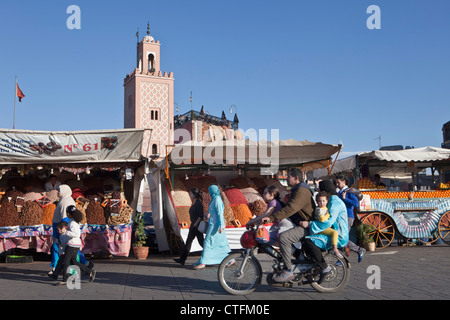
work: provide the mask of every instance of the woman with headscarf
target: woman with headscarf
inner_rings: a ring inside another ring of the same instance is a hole
[[[208,220],[208,227],[203,244],[203,251],[201,257],[198,262],[194,264],[194,269],[202,269],[206,267],[206,265],[220,264],[222,261],[229,253],[231,251],[224,230],[225,230],[224,211],[224,205],[220,195],[220,189],[215,185],[211,185],[208,190],[210,194],[211,199],[206,217]]]
[[[327,205],[327,208],[330,215],[329,219],[323,222],[316,220],[310,222],[305,227],[309,227],[311,236],[306,236],[303,242],[305,252],[315,260],[321,269],[320,279],[318,281],[319,285],[324,280],[326,275],[332,271],[323,258],[321,251],[331,248],[331,237],[320,233],[331,227],[338,232],[338,247],[345,247],[349,239],[347,215],[347,211],[344,203],[336,194],[335,188],[332,182],[327,180],[319,182],[319,190],[326,192],[330,195],[330,199]]]
[[[53,220],[53,224],[54,226],[64,219],[68,217],[66,211],[69,206],[76,206],[75,202],[72,197],[72,190],[69,185],[64,184],[59,186],[59,193],[60,199],[54,211]]]

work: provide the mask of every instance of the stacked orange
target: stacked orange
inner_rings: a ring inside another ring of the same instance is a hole
[[[379,189],[383,190],[386,188],[383,186],[375,186],[375,185],[372,181],[367,178],[360,178],[362,179],[358,179],[357,182],[358,189],[363,189],[361,190],[368,189]]]
[[[365,191],[362,193],[370,195],[371,200],[372,199],[406,199],[410,197],[412,193],[408,192],[396,192],[378,191]]]
[[[426,198],[445,198],[450,197],[450,190],[438,190],[434,191],[417,191],[413,192],[407,191],[394,192],[380,191],[365,191],[362,193],[370,195],[370,199],[407,199],[412,197],[412,195],[415,199]]]
[[[374,183],[367,178],[360,178],[362,179],[358,179],[357,182],[358,189],[376,189],[376,187]]]

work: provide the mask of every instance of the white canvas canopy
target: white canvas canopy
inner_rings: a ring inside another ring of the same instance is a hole
[[[411,169],[406,165],[409,163],[419,170],[430,166],[434,162],[450,160],[450,149],[446,149],[428,146],[419,148],[400,150],[378,150],[367,152],[361,152],[351,156],[336,161],[335,165],[331,173],[332,174],[351,172],[356,168],[357,164],[361,165],[369,161],[372,163],[382,163],[383,165],[376,168],[370,168],[384,178],[399,179],[411,178]],[[314,177],[317,178],[328,176],[328,172],[323,169],[314,170]]]
[[[229,165],[246,164],[260,166],[277,164],[280,166],[294,166],[328,159],[339,150],[340,146],[307,141],[296,141],[292,139],[288,140],[267,141],[235,140],[227,140],[211,142],[200,141],[191,141],[181,144],[176,145],[170,154],[170,161],[177,165],[192,165],[205,164],[214,165]]]
[[[165,159],[158,163],[151,163],[147,176],[152,198],[152,209],[158,243],[160,251],[168,249],[163,222],[163,212],[167,216],[176,235],[186,239],[188,230],[180,228],[174,207],[168,193],[161,180],[161,175],[165,176],[164,170],[168,167],[194,168],[200,165],[220,166],[221,168],[229,166],[231,172],[238,164],[247,167],[260,167],[276,165],[275,174],[279,167],[308,165],[309,168],[321,167],[339,150],[341,146],[305,141],[296,141],[291,139],[271,142],[264,141],[256,142],[248,140],[234,141],[198,142],[192,141],[182,144],[176,145],[170,153],[168,164]],[[246,228],[228,228],[225,230],[231,249],[240,248],[240,237]],[[201,250],[200,246],[194,241],[191,251]]]
[[[364,158],[375,159],[382,161],[405,162],[430,162],[437,161],[450,160],[450,149],[446,149],[428,146],[428,147],[415,148],[411,149],[393,151],[381,150],[377,150],[367,153],[362,153],[358,155],[360,158]]]

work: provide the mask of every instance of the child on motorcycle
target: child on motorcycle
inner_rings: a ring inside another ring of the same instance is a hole
[[[280,191],[276,186],[272,185],[265,188],[263,195],[264,199],[267,204],[267,208],[265,212],[259,216],[251,220],[247,224],[247,226],[250,226],[268,221],[267,217],[278,211],[282,209],[285,204],[281,201],[280,196]],[[282,219],[284,220],[274,222],[269,231],[269,235],[270,239],[268,244],[278,246],[279,235],[283,232],[290,229],[295,226],[289,218]]]
[[[327,221],[330,217],[327,207],[328,201],[329,201],[329,197],[327,192],[319,192],[316,196],[316,201],[318,206],[315,211],[315,219],[321,222]],[[340,258],[343,258],[339,251],[337,247],[338,239],[338,232],[330,227],[326,229],[320,233],[331,237],[331,241],[333,249],[334,254]]]

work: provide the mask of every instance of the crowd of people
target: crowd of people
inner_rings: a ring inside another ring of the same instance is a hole
[[[301,241],[305,253],[317,263],[321,270],[320,283],[331,270],[323,258],[322,251],[331,248],[335,255],[342,257],[340,247],[348,256],[350,251],[358,253],[358,262],[362,262],[365,250],[349,240],[349,233],[354,221],[354,208],[359,206],[359,201],[357,197],[348,187],[345,177],[337,176],[334,181],[326,180],[320,182],[318,191],[313,190],[306,184],[302,182],[302,172],[296,168],[291,168],[288,174],[287,180],[291,188],[288,200],[285,204],[280,198],[280,192],[276,186],[269,186],[265,189],[263,197],[267,204],[267,209],[263,214],[247,222],[247,228],[267,222],[273,222],[269,232],[269,244],[279,247],[284,264],[284,270],[273,278],[278,282],[285,282],[294,278],[292,260],[292,245]],[[230,250],[224,231],[224,205],[221,199],[218,186],[212,185],[209,189],[211,200],[207,214],[203,217],[203,209],[200,190],[194,188],[189,191],[193,204],[190,210],[191,223],[184,251],[180,258],[174,260],[178,263],[184,265],[191,248],[192,241],[196,238],[203,249],[201,257],[194,265],[194,269],[201,269],[210,264],[219,264],[229,254]],[[198,230],[199,224],[204,219],[208,221],[208,228],[205,235]]]
[[[291,188],[286,204],[280,198],[280,192],[276,186],[269,186],[264,190],[263,197],[267,204],[265,213],[247,222],[247,228],[267,222],[273,222],[269,232],[269,244],[279,247],[285,269],[273,278],[278,282],[285,282],[294,278],[292,260],[292,246],[301,241],[304,252],[316,262],[321,270],[320,283],[331,270],[323,258],[322,251],[329,249],[338,257],[343,257],[339,248],[345,249],[347,255],[352,251],[358,253],[358,262],[362,261],[365,250],[349,240],[349,231],[354,221],[353,209],[359,205],[358,197],[348,189],[345,177],[337,176],[334,182],[326,180],[320,182],[318,191],[313,190],[306,184],[302,182],[302,172],[296,168],[291,168],[286,179]],[[180,257],[174,260],[184,266],[195,237],[203,250],[201,256],[192,267],[197,270],[202,269],[209,265],[218,265],[231,251],[225,232],[224,206],[218,185],[211,185],[208,190],[211,200],[206,214],[204,214],[201,190],[194,188],[188,191],[193,203],[189,211],[191,223],[184,250]],[[54,241],[52,248],[51,270],[48,275],[55,280],[62,274],[62,281],[58,284],[65,284],[70,276],[69,266],[77,266],[82,274],[88,274],[91,282],[95,279],[96,272],[93,263],[87,260],[81,252],[80,225],[81,213],[75,206],[70,187],[66,185],[57,185],[61,198],[55,210],[53,219]],[[202,222],[207,222],[206,230],[198,230]],[[53,180],[52,187],[56,187]]]

